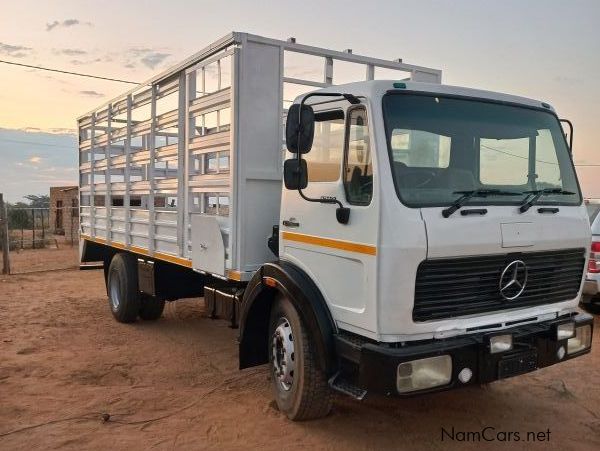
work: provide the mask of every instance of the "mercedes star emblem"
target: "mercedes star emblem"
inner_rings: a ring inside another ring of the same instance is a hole
[[[526,286],[528,274],[528,270],[526,264],[521,260],[515,260],[508,264],[503,271],[500,277],[499,286],[500,293],[505,300],[514,300],[522,294]]]

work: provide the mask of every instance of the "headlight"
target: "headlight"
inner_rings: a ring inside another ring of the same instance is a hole
[[[561,340],[574,337],[575,335],[575,323],[573,322],[567,322],[569,323],[564,323],[557,325],[557,340]]]
[[[489,339],[490,349],[490,353],[494,354],[511,350],[513,346],[512,335],[508,334],[504,335],[500,335],[492,336]]]
[[[443,355],[406,362],[399,364],[397,370],[397,389],[399,393],[406,393],[449,384],[452,376],[452,360],[450,355]]]
[[[569,339],[567,343],[567,354],[571,354],[579,352],[585,350],[591,346],[591,326],[590,324],[578,327],[575,328],[575,336]]]

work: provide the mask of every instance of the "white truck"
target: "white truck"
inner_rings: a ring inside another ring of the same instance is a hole
[[[440,70],[304,45],[233,32],[174,67],[79,118],[81,262],[103,261],[110,309],[120,323],[160,318],[166,300],[204,296],[207,315],[226,319],[239,329],[239,368],[267,364],[271,367],[273,392],[280,410],[295,421],[323,416],[330,411],[332,388],[361,400],[367,393],[405,396],[494,381],[578,357],[591,351],[592,317],[577,310],[590,250],[590,228],[567,142],[556,113],[548,103],[510,95],[442,85]]]

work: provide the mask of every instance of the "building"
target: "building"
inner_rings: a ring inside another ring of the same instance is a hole
[[[66,186],[62,187],[50,187],[50,201],[49,224],[51,230],[54,234],[65,235],[68,237],[76,236],[78,232],[79,218],[79,195],[77,186]]]

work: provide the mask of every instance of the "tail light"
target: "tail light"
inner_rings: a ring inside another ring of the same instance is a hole
[[[591,247],[591,251],[588,266],[588,273],[600,273],[600,241],[593,241]]]

